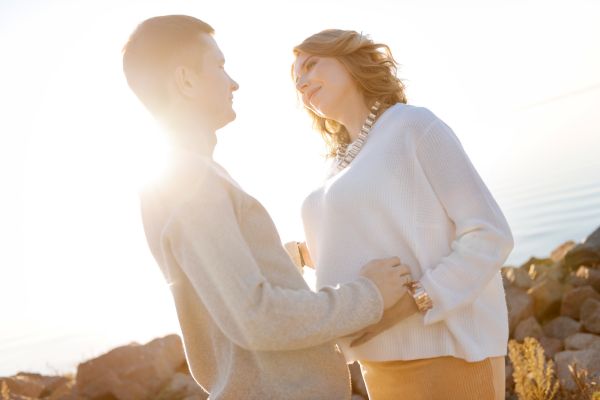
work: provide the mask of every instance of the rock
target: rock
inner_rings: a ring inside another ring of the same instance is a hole
[[[549,277],[557,281],[562,279],[563,275],[562,266],[558,263],[549,258],[540,259],[535,257],[532,257],[524,264],[519,268],[526,270],[530,278],[534,280],[534,283],[542,280],[547,277]]]
[[[10,394],[16,396],[34,398],[40,398],[45,388],[44,384],[28,374],[19,373],[15,376],[0,379],[0,387],[5,386]]]
[[[512,365],[513,364],[509,362],[505,367],[505,390],[510,393],[514,392],[514,387],[515,385],[513,376],[514,369]]]
[[[55,389],[50,396],[44,399],[51,400],[79,400],[79,399],[75,390],[75,381],[70,381]]]
[[[600,301],[592,298],[588,298],[583,304],[580,311],[580,320],[587,331],[598,334],[600,333]]]
[[[540,321],[546,318],[550,318],[558,313],[561,304],[562,298],[563,285],[559,282],[553,279],[546,277],[529,289],[528,294],[532,297],[534,305],[534,314]]]
[[[563,341],[560,339],[552,337],[548,337],[544,336],[539,339],[540,345],[543,347],[546,358],[552,358],[557,353],[564,349]]]
[[[550,337],[557,338],[563,340],[567,337],[580,331],[581,327],[581,323],[569,317],[564,316],[560,316],[550,321],[544,325],[543,330],[546,335]]]
[[[555,262],[559,262],[563,261],[564,258],[567,253],[577,245],[574,241],[567,241],[559,246],[551,252],[551,254],[550,258]]]
[[[576,287],[564,293],[562,301],[560,314],[563,316],[567,316],[579,320],[580,318],[580,309],[584,301],[589,298],[600,300],[600,293],[596,292],[591,286],[587,285],[587,286]]]
[[[57,376],[46,376],[39,374],[21,372],[14,376],[6,378],[0,378],[0,387],[2,386],[2,382],[4,382],[11,395],[32,398],[46,398],[55,392],[59,388],[73,381],[67,377]]]
[[[524,291],[515,287],[510,287],[505,290],[508,313],[509,327],[510,333],[512,334],[519,323],[529,317],[533,316],[533,301],[528,294]]]
[[[366,386],[363,379],[359,363],[357,362],[352,363],[349,367],[351,378],[352,388],[352,392],[361,396],[368,399],[368,395],[367,391]]]
[[[580,266],[575,273],[570,276],[568,281],[572,286],[577,287],[589,285],[590,286],[600,293],[600,270],[595,268],[591,268],[583,266]]]
[[[77,370],[76,385],[78,396],[91,399],[147,400],[154,399],[159,390],[166,385],[177,370],[185,360],[181,339],[176,335],[170,335],[163,338],[156,339],[145,345],[133,344],[116,348],[101,356],[79,365]]]
[[[592,349],[587,350],[571,351],[565,351],[557,353],[554,358],[556,363],[558,377],[563,387],[568,390],[576,390],[576,385],[572,378],[568,368],[569,365],[575,363],[579,369],[587,369],[590,379],[596,379],[600,378],[600,350]]]
[[[532,316],[520,322],[515,329],[515,331],[513,336],[515,340],[519,341],[523,341],[527,337],[533,337],[537,339],[541,338],[544,334],[542,328],[535,318]]]
[[[565,350],[575,350],[592,349],[592,348],[600,350],[600,336],[588,333],[577,333],[570,336],[565,339]]]
[[[514,286],[523,289],[529,289],[533,284],[533,280],[526,269],[520,268],[509,267],[504,269],[504,273],[505,279],[509,282],[511,286]]]
[[[565,255],[564,262],[567,267],[574,269],[582,265],[587,266],[593,266],[600,265],[600,227],[593,232],[593,233],[589,235],[583,243],[579,244],[572,249]]]
[[[190,375],[179,372],[172,377],[170,382],[162,389],[155,399],[158,400],[177,400],[181,399],[192,400],[205,400],[208,398],[208,394],[202,389]]]

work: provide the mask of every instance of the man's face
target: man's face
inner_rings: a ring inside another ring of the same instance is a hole
[[[233,93],[239,86],[227,73],[224,68],[225,59],[213,37],[207,34],[200,34],[199,37],[202,47],[202,56],[199,71],[197,71],[198,84],[193,93],[193,99],[197,106],[198,111],[206,122],[212,129],[216,130],[224,126],[235,119],[236,115],[232,107]]]

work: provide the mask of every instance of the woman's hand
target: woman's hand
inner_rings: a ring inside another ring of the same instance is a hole
[[[306,245],[306,242],[301,242],[298,244],[298,248],[305,266],[315,269],[314,263],[310,255],[310,253]]]
[[[362,344],[370,340],[385,331],[389,329],[401,321],[409,317],[418,312],[418,309],[416,303],[411,295],[406,291],[399,301],[391,307],[385,310],[381,320],[377,323],[376,323],[350,335],[355,339],[351,342],[350,347],[354,347]]]
[[[305,242],[298,242],[292,241],[284,244],[284,248],[292,260],[295,266],[301,271],[303,266],[306,266],[314,269],[314,263],[311,257]]]

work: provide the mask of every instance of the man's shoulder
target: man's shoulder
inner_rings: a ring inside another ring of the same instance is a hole
[[[172,212],[190,203],[200,206],[209,204],[213,205],[221,203],[225,198],[231,196],[226,176],[208,159],[200,157],[177,160],[172,163],[158,179],[145,185],[140,192],[141,204],[148,203],[158,204],[163,208]]]

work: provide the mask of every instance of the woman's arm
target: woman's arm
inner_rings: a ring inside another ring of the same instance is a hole
[[[455,225],[455,236],[451,246],[451,252],[440,260],[436,266],[427,270],[419,280],[433,302],[433,308],[426,312],[424,320],[426,325],[440,321],[455,310],[472,302],[498,272],[513,248],[513,238],[508,224],[499,207],[467,156],[458,139],[449,127],[439,119],[432,123],[426,133],[420,138],[416,148],[416,156],[431,186],[444,207],[447,214]]]

